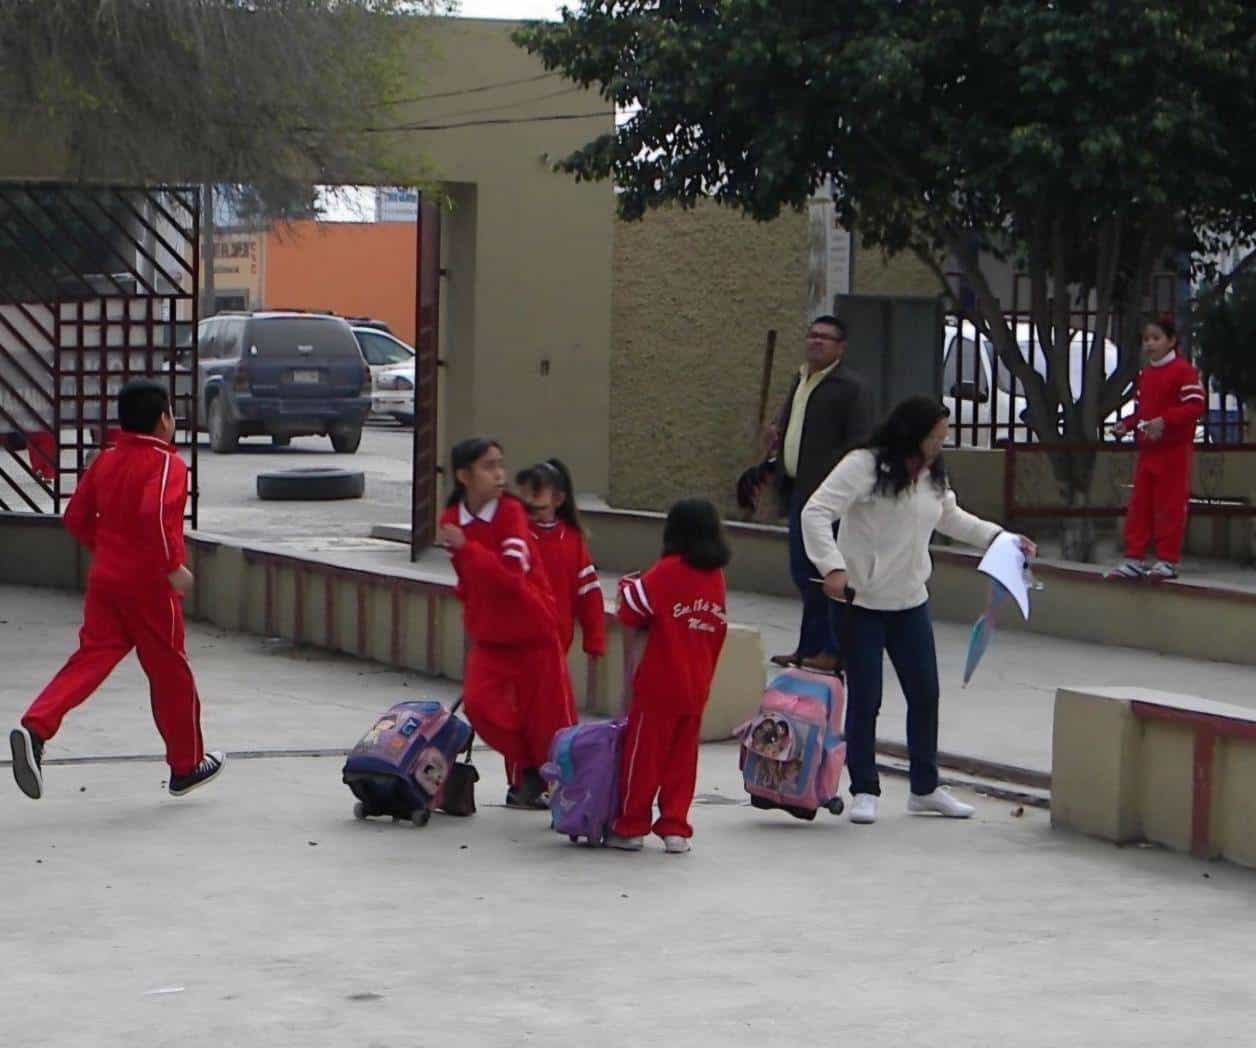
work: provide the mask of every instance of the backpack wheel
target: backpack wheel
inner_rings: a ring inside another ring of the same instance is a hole
[[[360,801],[356,801],[353,807],[353,814],[355,819],[360,821],[364,820],[369,816],[365,804]]]
[[[426,809],[418,809],[411,813],[411,820],[415,828],[423,828],[428,824],[431,818],[431,811]]]
[[[578,844],[580,839],[578,835],[569,835],[569,842],[573,844]]]
[[[843,813],[845,806],[843,800],[839,797],[835,797],[824,806],[832,815],[837,816]]]

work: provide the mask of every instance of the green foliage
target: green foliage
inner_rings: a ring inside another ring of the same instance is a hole
[[[529,26],[515,40],[546,63],[636,115],[563,160],[560,166],[578,178],[615,179],[621,216],[632,220],[667,202],[689,207],[705,195],[762,220],[803,204],[826,179],[832,179],[839,219],[890,252],[913,250],[941,272],[940,259],[953,258],[975,293],[975,316],[1026,389],[1031,421],[1043,439],[1095,439],[1104,418],[1120,403],[1138,366],[1137,322],[1149,276],[1177,251],[1209,252],[1256,231],[1256,151],[1247,146],[1256,122],[1256,5],[1226,0],[1004,0],[842,0],[586,0],[559,23]],[[1050,362],[1045,382],[1022,361],[990,279],[991,258],[1023,257],[1033,282],[1033,315]],[[1105,381],[1099,339],[1076,403],[1067,382],[1069,298],[1092,301],[1098,330],[1121,335],[1121,368]]]
[[[87,180],[214,182],[251,185],[263,209],[285,213],[311,198],[315,183],[343,181],[346,174],[359,181],[398,179],[405,174],[382,148],[382,137],[365,131],[373,115],[402,91],[409,36],[422,21],[399,15],[432,6],[384,0],[8,0],[0,6],[0,83],[4,92],[3,124],[44,141],[61,139],[78,175]]]
[[[1249,272],[1237,277],[1226,294],[1215,298],[1202,308],[1195,322],[1195,343],[1201,364],[1225,389],[1245,400],[1256,400],[1256,273]]]

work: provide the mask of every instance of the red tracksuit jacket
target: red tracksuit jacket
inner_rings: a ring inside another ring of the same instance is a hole
[[[189,469],[171,445],[153,436],[122,433],[115,446],[104,450],[82,477],[63,518],[66,527],[79,542],[93,553],[90,582],[140,592],[167,585],[166,576],[185,564],[184,519]]]
[[[1166,424],[1163,436],[1157,441],[1147,440],[1141,433],[1137,433],[1137,443],[1144,454],[1193,444],[1196,426],[1206,409],[1206,395],[1197,369],[1177,353],[1164,364],[1145,366],[1138,376],[1135,413],[1125,423],[1131,429],[1140,423],[1163,417]]]
[[[440,522],[461,527],[469,541],[451,556],[458,578],[457,595],[464,605],[464,620],[468,635],[478,644],[492,646],[527,644],[558,635],[557,609],[537,544],[531,533],[528,515],[522,502],[506,494],[473,516],[463,503],[445,510]]]
[[[532,536],[538,547],[555,600],[561,641],[564,652],[569,650],[574,638],[575,623],[578,617],[581,628],[583,649],[586,654],[599,657],[605,654],[605,605],[596,570],[583,535],[576,529],[561,521],[546,525],[533,521]]]
[[[641,576],[626,576],[620,583],[619,619],[627,626],[648,630],[645,651],[633,681],[633,709],[645,712],[698,717],[704,709],[726,633],[726,586],[722,570],[699,571],[678,556],[665,556]]]

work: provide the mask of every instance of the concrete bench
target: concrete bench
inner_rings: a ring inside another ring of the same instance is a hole
[[[466,647],[461,608],[451,582],[404,569],[392,572],[342,565],[329,558],[242,544],[219,538],[210,540],[194,537],[188,541],[199,582],[188,603],[189,615],[232,630],[284,638],[301,645],[327,649],[458,681],[462,679]],[[757,709],[765,683],[765,655],[758,628],[730,625],[702,725],[703,741],[724,740]],[[579,709],[589,714],[618,715],[622,694],[622,637],[618,621],[608,609],[606,620],[608,655],[591,666],[577,643],[568,659]]]
[[[1256,868],[1256,711],[1198,698],[1135,688],[1063,689],[1057,692],[1054,721],[1051,813],[1053,826],[1072,829],[1118,843],[1148,841],[1203,858],[1219,857]]]

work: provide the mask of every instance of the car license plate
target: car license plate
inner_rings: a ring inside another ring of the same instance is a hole
[[[292,382],[295,384],[317,384],[321,382],[321,372],[317,370],[295,370],[292,374]]]

